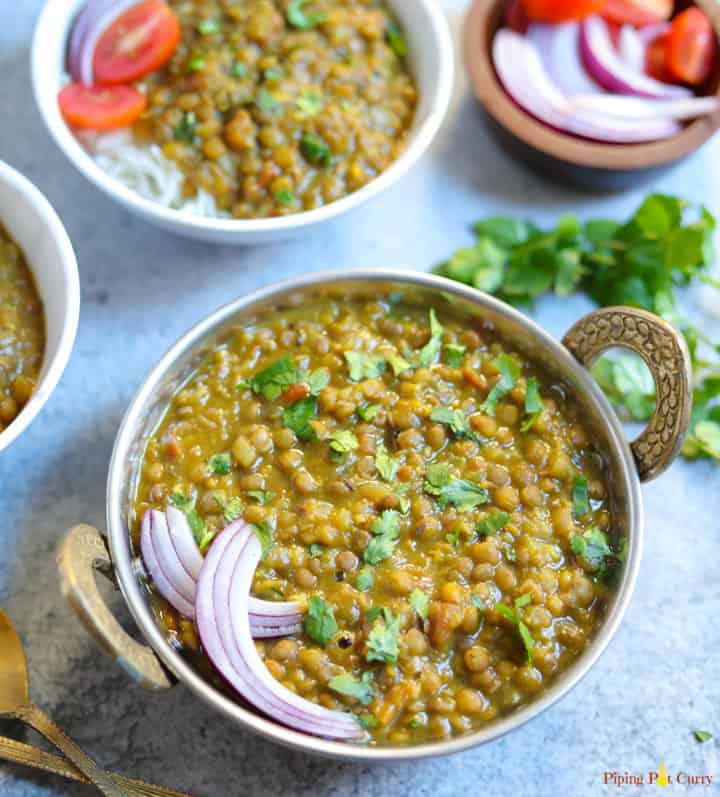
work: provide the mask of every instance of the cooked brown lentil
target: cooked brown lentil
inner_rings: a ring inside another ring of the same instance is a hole
[[[43,310],[32,276],[21,250],[12,240],[2,226],[0,226],[0,433],[4,430],[17,416],[32,395],[41,369],[45,343],[45,327]]]
[[[441,316],[442,330],[428,341],[427,311],[389,295],[370,300],[323,298],[277,311],[231,330],[179,391],[147,446],[134,511],[135,542],[147,507],[163,508],[174,492],[194,498],[198,512],[210,531],[224,527],[222,505],[235,498],[247,522],[269,524],[275,543],[256,571],[252,592],[260,598],[307,601],[317,595],[334,611],[339,631],[323,646],[305,635],[256,645],[272,674],[288,688],[322,705],[353,710],[369,724],[373,744],[409,744],[453,736],[481,727],[534,698],[586,648],[601,621],[610,589],[600,566],[573,552],[573,539],[590,532],[610,510],[611,492],[603,462],[564,387],[550,380],[520,353],[509,349],[487,325]],[[303,373],[271,397],[254,392],[252,379],[284,357]],[[367,706],[334,691],[328,683],[338,674],[360,675],[372,672],[374,696]],[[373,661],[371,635],[386,632],[395,623],[396,655]],[[172,640],[188,651],[174,612],[158,597],[159,616]],[[525,407],[527,383],[536,378],[545,406],[529,423]],[[284,413],[308,400],[314,410],[304,429],[288,421]],[[502,358],[511,358],[518,368],[510,391],[499,389]],[[232,452],[231,472],[219,475],[207,467],[210,456]],[[466,346],[460,365],[448,365],[440,348],[441,343]],[[591,485],[592,501],[577,509],[574,491],[579,477]],[[384,539],[388,549],[376,557],[380,523],[396,527],[397,539]],[[402,355],[412,363],[420,350],[424,362],[396,373],[385,362]],[[437,408],[457,410],[456,427],[443,422],[438,433]],[[261,504],[246,494],[249,484],[269,493]],[[533,645],[529,656],[514,619],[523,623]],[[448,479],[466,503],[443,495]],[[323,368],[328,371],[311,399],[311,383]],[[345,439],[346,448],[334,451],[330,443]]]
[[[218,208],[238,218],[263,218],[287,215],[323,206],[355,191],[386,170],[403,151],[414,116],[417,99],[416,88],[405,63],[401,34],[385,3],[375,0],[314,0],[302,7],[310,26],[294,25],[290,0],[168,0],[181,22],[182,39],[170,63],[144,80],[149,107],[133,129],[138,144],[157,144],[185,175],[184,194],[191,198],[202,188],[215,198]]]

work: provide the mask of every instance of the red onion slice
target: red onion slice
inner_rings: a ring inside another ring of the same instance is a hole
[[[181,595],[173,585],[163,570],[157,557],[152,537],[152,514],[149,510],[143,518],[141,530],[141,540],[140,540],[142,556],[150,576],[158,592],[178,611],[186,617],[193,618],[195,613],[194,606]]]
[[[624,25],[620,28],[618,47],[618,52],[622,60],[629,68],[638,73],[645,73],[645,68],[647,45],[640,36],[637,29],[630,25]]]
[[[162,572],[162,579],[157,579],[150,573],[160,594],[186,617],[193,618],[198,578],[204,561],[184,513],[176,508],[169,505],[165,513],[155,510],[148,510],[143,520],[143,530],[148,525],[150,546],[143,545],[144,537],[141,533],[141,551],[149,571],[151,558]],[[290,601],[276,602],[250,598],[250,620],[253,636],[257,638],[276,638],[290,635],[302,631],[303,613],[302,607],[298,602]]]
[[[688,120],[720,111],[720,100],[717,96],[703,97],[694,97],[676,100],[654,100],[624,95],[608,95],[599,96],[592,95],[572,97],[568,99],[574,108],[626,119],[647,120],[667,119]]]
[[[256,536],[243,520],[231,524],[219,535],[205,559],[198,584],[196,607],[197,628],[204,648],[216,668],[244,699],[277,721],[301,731],[326,738],[353,740],[365,739],[366,735],[353,716],[344,712],[332,711],[299,697],[282,686],[270,675],[256,650],[250,633],[249,610],[249,590],[253,575],[261,556],[261,546]]]
[[[610,92],[662,99],[672,99],[692,96],[692,92],[683,87],[669,85],[656,80],[624,63],[614,48],[607,23],[602,18],[595,16],[582,21],[580,40],[582,57],[589,74]]]
[[[650,120],[640,123],[636,120],[609,118],[605,115],[573,108],[569,98],[561,92],[549,77],[534,45],[524,37],[508,30],[499,30],[493,42],[493,60],[500,79],[506,91],[524,110],[551,127],[577,136],[614,143],[634,143],[665,138],[675,134],[682,128],[673,120]]]
[[[132,7],[137,6],[140,0],[89,0],[76,19],[69,43],[68,63],[73,80],[82,82],[88,86],[92,86],[94,82],[94,73],[93,62],[96,46],[101,36],[119,16]]]
[[[580,27],[578,23],[571,23],[555,25],[534,23],[528,28],[527,36],[537,50],[545,66],[549,76],[562,92],[569,95],[603,93],[602,87],[592,80],[585,69],[580,56]]]

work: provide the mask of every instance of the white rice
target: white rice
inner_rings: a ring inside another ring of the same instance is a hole
[[[219,210],[213,196],[201,188],[195,197],[188,198],[183,195],[183,175],[176,165],[166,157],[158,145],[136,146],[128,129],[115,132],[98,134],[85,132],[78,134],[78,138],[100,168],[109,175],[144,198],[156,202],[165,207],[200,216],[216,218],[230,218],[229,214]]]

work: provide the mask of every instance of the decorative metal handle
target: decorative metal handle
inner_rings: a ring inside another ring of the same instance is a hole
[[[593,312],[579,321],[565,336],[563,343],[581,364],[587,367],[601,354],[611,348],[622,347],[639,354],[649,367],[655,382],[657,394],[656,409],[646,429],[631,445],[641,481],[649,481],[666,470],[678,454],[689,425],[692,400],[690,356],[683,335],[663,319],[643,310],[626,307],[610,307]]]
[[[94,571],[99,570],[112,572],[112,562],[104,539],[98,530],[88,525],[79,525],[70,530],[59,547],[57,558],[62,591],[79,619],[104,652],[114,659],[142,686],[151,690],[166,690],[174,684],[153,651],[148,646],[140,644],[127,634],[109,610],[97,587]]]

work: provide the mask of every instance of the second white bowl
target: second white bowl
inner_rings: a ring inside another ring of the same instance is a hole
[[[66,45],[73,18],[85,0],[48,0],[37,24],[32,47],[32,77],[35,95],[42,116],[53,138],[73,164],[95,185],[131,211],[166,230],[193,238],[220,243],[244,245],[283,240],[340,215],[362,204],[394,183],[413,166],[429,146],[439,129],[448,108],[453,86],[454,59],[452,42],[447,22],[436,0],[387,0],[390,6],[404,27],[408,43],[410,68],[418,85],[420,100],[407,148],[402,155],[382,174],[358,191],[321,208],[275,219],[245,220],[213,219],[174,210],[144,198],[103,171],[85,150],[60,114],[57,100],[65,70]]]

